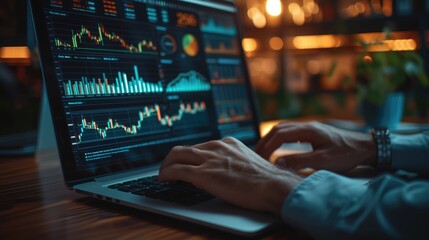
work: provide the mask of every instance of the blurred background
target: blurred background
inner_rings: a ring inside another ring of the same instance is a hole
[[[363,50],[358,41],[370,42],[384,39],[383,29],[387,27],[392,31],[390,40],[385,40],[383,47],[372,47],[369,51],[406,51],[413,50],[422,56],[424,67],[428,71],[429,22],[427,16],[429,12],[429,0],[403,0],[236,0],[240,8],[244,37],[242,44],[246,54],[251,79],[257,95],[262,120],[285,119],[360,119],[356,109],[357,103],[355,82],[357,58]],[[26,0],[3,0],[0,9],[0,100],[1,123],[0,136],[35,130],[37,126],[42,84],[41,76],[31,23],[28,17]],[[429,122],[429,91],[427,87],[415,87],[407,89],[404,113],[404,118],[416,122]]]
[[[369,42],[384,39],[383,29],[388,28],[392,29],[392,39],[386,41],[386,47],[368,49],[372,51],[406,51],[415,50],[423,57],[426,73],[428,68],[428,52],[429,34],[428,27],[429,1],[405,0],[260,0],[240,0],[241,17],[244,27],[244,35],[243,46],[248,58],[248,64],[253,84],[258,94],[263,119],[309,117],[313,116],[346,119],[359,119],[356,109],[356,91],[351,84],[346,84],[344,80],[356,78],[357,57],[363,50],[358,41]],[[428,89],[415,88],[407,90],[404,117],[427,122],[429,97]]]

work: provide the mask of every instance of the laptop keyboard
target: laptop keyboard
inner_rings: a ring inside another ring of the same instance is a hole
[[[152,176],[110,185],[109,184],[108,188],[113,189],[124,192],[127,192],[138,195],[161,200],[169,202],[173,202],[181,205],[190,206],[209,200],[213,198],[213,196],[206,192],[195,187],[191,184],[180,181],[174,182],[160,182],[157,180],[157,176]]]

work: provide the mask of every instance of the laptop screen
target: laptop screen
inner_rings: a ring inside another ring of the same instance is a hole
[[[59,147],[63,163],[65,158],[72,159],[74,172],[89,176],[142,165],[161,160],[172,146],[193,144],[226,136],[233,136],[248,144],[254,143],[259,136],[249,80],[240,44],[236,8],[231,2],[219,1],[89,0],[43,0],[41,6],[41,16],[37,16],[38,1],[32,3],[36,21],[36,30],[42,58],[42,64],[59,145],[67,144],[71,147]]]

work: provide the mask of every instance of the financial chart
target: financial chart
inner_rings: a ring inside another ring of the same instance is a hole
[[[123,25],[127,21],[113,22],[109,22],[106,20],[103,22],[94,20],[90,18],[86,19],[81,17],[79,21],[70,21],[70,19],[57,17],[59,18],[53,18],[52,24],[56,31],[55,32],[54,44],[58,49],[71,50],[84,50],[110,52],[117,52],[135,54],[157,54],[157,46],[155,43],[155,33],[138,31],[138,28],[134,29],[124,29]],[[140,28],[140,29],[146,26],[137,24]]]
[[[150,69],[151,65],[149,62],[141,66],[129,64],[102,62],[81,62],[62,62],[64,81],[64,96],[84,96],[118,95],[126,94],[157,94],[163,92],[163,86],[158,75],[150,72],[151,71],[144,72],[143,69]]]
[[[166,1],[119,1],[64,0],[62,1],[46,1],[46,21],[58,87],[64,108],[70,140],[76,158],[76,165],[84,169],[88,166],[111,164],[129,159],[147,159],[165,155],[165,149],[178,144],[195,143],[218,138],[217,118],[211,73],[206,63],[205,50],[207,46],[202,31],[219,31],[222,26],[213,19],[208,21],[202,30],[198,12],[189,7]],[[218,51],[237,46],[229,41],[213,45]],[[219,76],[226,79],[233,74],[230,65],[219,69],[225,76]],[[234,34],[234,29],[230,27],[229,33]]]
[[[194,2],[139,0],[64,0],[58,1],[44,0],[44,12],[49,42],[41,43],[48,45],[52,56],[55,75],[55,92],[60,94],[66,122],[67,136],[70,141],[77,170],[92,172],[111,166],[124,166],[161,159],[168,153],[168,149],[176,145],[190,145],[227,136],[233,136],[245,142],[254,142],[257,138],[253,107],[251,103],[249,86],[234,10],[230,7],[207,8],[202,1],[200,6]]]
[[[192,102],[188,103],[180,102],[180,103],[164,105],[156,104],[145,106],[130,108],[123,107],[116,109],[109,109],[109,112],[95,113],[88,111],[76,112],[73,117],[74,127],[77,134],[75,144],[89,144],[93,142],[111,141],[117,141],[121,138],[128,141],[131,138],[169,132],[171,128],[175,129],[201,127],[207,126],[208,122],[208,116],[205,102]],[[173,108],[171,110],[172,105],[178,105]]]
[[[256,138],[255,129],[252,125],[253,111],[250,103],[249,86],[246,82],[245,70],[243,68],[244,65],[241,58],[239,43],[237,39],[238,33],[235,20],[231,15],[220,13],[214,15],[209,15],[201,14],[201,30],[204,40],[207,57],[206,62],[209,70],[209,74],[216,108],[218,127],[221,136],[232,136],[244,141],[252,140]]]

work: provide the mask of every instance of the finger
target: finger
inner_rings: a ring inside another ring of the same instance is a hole
[[[263,148],[266,143],[276,132],[282,128],[287,127],[291,125],[291,123],[287,123],[283,122],[284,123],[280,123],[273,127],[272,128],[264,137],[260,139],[260,140],[257,144],[255,148],[256,153],[257,152],[260,152]]]
[[[227,137],[220,140],[225,143],[228,147],[232,147],[236,148],[237,147],[241,147],[245,146],[244,143],[243,143],[237,139],[233,137]]]
[[[297,142],[301,141],[302,142],[307,142],[312,143],[313,147],[318,145],[318,143],[321,139],[318,138],[314,130],[306,124],[302,124],[300,125],[296,125],[290,128],[284,128],[276,132],[267,142],[264,147],[259,153],[263,158],[268,159],[274,151],[280,147],[284,143]]]
[[[172,164],[177,163],[188,165],[199,165],[202,163],[203,157],[201,157],[203,154],[202,150],[191,147],[177,146],[171,149],[171,150],[165,159],[164,160],[161,169],[166,167]]]
[[[175,181],[179,180],[194,184],[194,183],[198,177],[197,174],[198,174],[197,167],[192,165],[174,164],[173,164],[160,170],[158,177],[159,182],[160,181]]]
[[[215,150],[224,149],[228,147],[226,143],[220,140],[212,140],[214,141],[209,141],[207,142],[194,145],[193,147],[202,150],[208,150],[212,151]]]
[[[308,153],[295,154],[291,155],[285,156],[278,158],[275,164],[283,168],[288,168],[296,170],[299,170],[305,168],[321,169],[324,168],[324,162],[320,155],[322,154],[319,152],[310,152]]]
[[[294,132],[286,128],[281,128],[283,129],[276,130],[276,131],[266,142],[259,152],[260,156],[266,159],[270,159],[269,158],[274,151],[280,147],[283,143],[287,142],[287,138],[291,138],[290,134]]]

